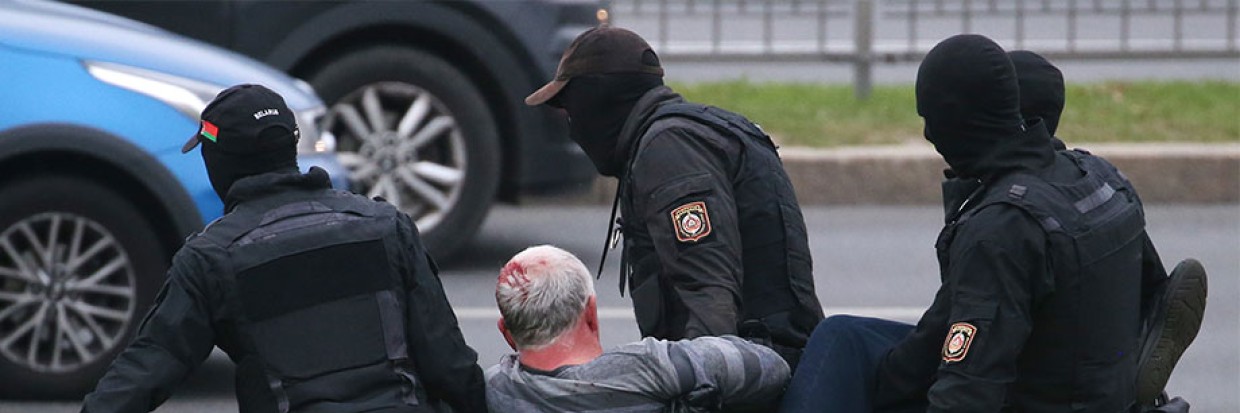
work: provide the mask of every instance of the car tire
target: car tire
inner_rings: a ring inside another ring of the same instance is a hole
[[[398,46],[377,46],[349,53],[323,66],[307,78],[330,107],[322,129],[335,135],[341,162],[349,169],[355,190],[365,195],[382,197],[410,215],[418,225],[424,241],[437,257],[448,257],[470,240],[485,218],[494,199],[499,180],[500,146],[494,119],[482,95],[468,77],[442,58],[420,50]]]
[[[0,399],[77,399],[92,389],[114,359],[130,341],[164,278],[167,258],[155,232],[134,204],[109,188],[81,178],[65,176],[20,177],[0,187],[0,384]],[[42,311],[44,321],[34,321]]]

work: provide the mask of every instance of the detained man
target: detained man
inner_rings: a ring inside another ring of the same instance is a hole
[[[504,356],[500,363],[486,370],[487,401],[492,412],[641,412],[688,411],[773,412],[789,376],[789,369],[781,357],[771,349],[734,336],[703,337],[690,340],[670,341],[647,338],[606,351],[600,346],[596,298],[590,273],[574,255],[558,248],[544,245],[526,249],[512,258],[500,271],[495,294],[501,317],[497,327],[516,353]]]

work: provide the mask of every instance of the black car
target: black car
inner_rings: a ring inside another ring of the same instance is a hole
[[[382,197],[413,216],[432,250],[439,255],[450,254],[473,236],[495,199],[512,202],[524,194],[586,187],[595,174],[587,159],[568,138],[564,121],[550,109],[525,107],[521,99],[551,78],[561,52],[576,35],[606,18],[597,1],[536,0],[364,1],[260,1],[256,0],[174,1],[91,1],[78,1],[82,5],[129,17],[228,48],[265,62],[313,85],[330,108],[322,129],[334,135],[341,161],[349,170],[357,192]]]

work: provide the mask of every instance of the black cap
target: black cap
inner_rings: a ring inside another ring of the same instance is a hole
[[[235,154],[248,154],[266,151],[291,145],[295,146],[300,135],[293,112],[289,109],[280,95],[261,85],[240,84],[221,91],[203,110],[198,131],[182,146],[182,154],[194,149],[201,141],[204,145],[214,145],[219,151]]]
[[[526,105],[535,106],[545,103],[561,91],[572,77],[582,75],[621,73],[644,73],[663,76],[664,72],[654,51],[645,40],[635,33],[626,29],[601,26],[583,32],[567,48],[562,57],[553,80],[531,94],[525,100]]]

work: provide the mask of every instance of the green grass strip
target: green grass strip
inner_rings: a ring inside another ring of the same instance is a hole
[[[673,88],[692,101],[714,105],[740,113],[758,123],[783,145],[819,147],[896,144],[922,139],[922,122],[916,113],[913,87],[909,85],[876,86],[868,101],[856,101],[851,86],[807,83],[760,83],[741,80],[737,81],[684,84],[672,84]],[[1068,85],[1065,111],[1057,134],[1071,145],[1080,142],[1240,142],[1240,83],[1215,81],[1195,82],[1115,82]]]

